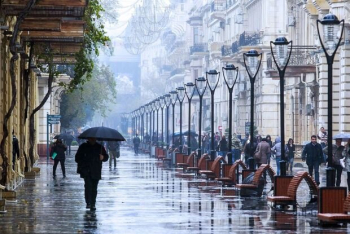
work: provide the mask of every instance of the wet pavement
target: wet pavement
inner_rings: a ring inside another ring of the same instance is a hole
[[[149,233],[155,234],[162,233],[278,233],[349,233],[350,229],[342,227],[329,227],[325,228],[318,225],[316,207],[299,208],[297,212],[287,211],[273,211],[266,199],[266,194],[271,194],[268,187],[261,198],[242,198],[234,188],[222,188],[220,184],[209,182],[202,178],[196,178],[192,175],[183,175],[182,170],[168,169],[161,163],[145,154],[135,156],[128,148],[121,147],[122,152],[117,164],[117,168],[109,168],[108,162],[104,163],[102,178],[99,184],[96,211],[92,212],[85,209],[83,181],[76,172],[76,165],[74,161],[74,156],[68,156],[66,162],[67,178],[63,179],[59,165],[57,169],[57,180],[52,180],[52,162],[47,163],[45,158],[41,158],[37,166],[42,170],[35,178],[25,180],[22,185],[17,188],[17,201],[6,201],[6,213],[0,215],[0,234],[25,233]],[[299,194],[305,193],[302,185]],[[345,176],[342,183],[345,185]],[[320,175],[323,180],[325,175]]]

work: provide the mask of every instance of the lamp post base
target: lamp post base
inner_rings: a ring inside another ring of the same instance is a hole
[[[233,157],[232,153],[230,152],[228,152],[227,155],[227,163],[228,165],[232,165],[233,163],[232,157]]]
[[[210,153],[210,160],[213,161],[215,160],[216,156],[216,151],[215,150],[211,150]]]
[[[326,170],[326,186],[329,187],[333,187],[335,186],[335,182],[336,172],[334,168],[332,167],[328,167]]]
[[[285,160],[281,160],[280,163],[280,175],[282,176],[286,176],[286,161]]]
[[[253,157],[249,157],[251,158],[248,158],[248,167],[250,170],[254,170],[255,168],[255,161]]]

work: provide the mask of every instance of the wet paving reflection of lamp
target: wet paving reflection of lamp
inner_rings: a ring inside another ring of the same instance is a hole
[[[199,146],[197,152],[197,158],[200,158],[202,153],[201,149],[202,147],[202,135],[201,137],[202,129],[201,131],[202,125],[202,106],[203,96],[205,92],[207,85],[206,79],[203,77],[198,77],[195,81],[195,86],[197,90],[199,97],[199,125],[198,132],[199,130],[198,137],[198,144]]]
[[[190,82],[185,85],[185,92],[188,99],[188,134],[187,141],[188,151],[188,155],[192,154],[191,153],[191,102],[194,92],[194,88],[195,88],[193,83],[191,82]]]
[[[172,107],[172,144],[175,145],[175,143],[174,139],[175,135],[174,136],[175,132],[175,106],[177,99],[177,91],[172,91],[170,92]]]
[[[179,104],[180,102],[180,137],[179,135],[180,139],[180,142],[179,149],[182,154],[183,152],[183,144],[182,139],[183,141],[182,130],[182,104],[184,100],[185,96],[185,88],[183,87],[178,87],[177,89]]]
[[[211,161],[215,160],[216,154],[214,143],[214,96],[215,90],[217,86],[219,81],[220,73],[215,70],[211,70],[208,72],[206,72],[206,78],[209,89],[211,93],[211,144],[210,159]]]
[[[251,154],[248,160],[249,164],[249,169],[254,169],[255,165],[254,164],[253,152],[254,132],[254,84],[261,64],[262,54],[261,52],[260,54],[255,50],[251,50],[246,53],[243,53],[243,55],[245,67],[249,77],[251,86],[250,91],[251,112],[250,113],[251,118],[250,127],[250,140]],[[247,62],[245,61],[248,60]]]
[[[229,134],[228,139],[229,137],[228,146],[228,154],[227,152],[228,164],[231,165],[232,163],[232,95],[234,86],[236,83],[238,76],[238,66],[237,68],[232,64],[227,64],[226,67],[222,67],[222,70],[224,79],[229,91]]]
[[[325,54],[327,60],[328,70],[328,111],[327,128],[328,134],[327,138],[328,150],[328,163],[326,181],[327,187],[335,187],[335,170],[333,167],[333,159],[332,146],[332,135],[333,131],[332,124],[332,120],[333,110],[332,112],[333,104],[333,89],[332,74],[334,58],[341,41],[344,29],[344,20],[339,21],[337,17],[333,14],[328,14],[324,16],[323,20],[317,20],[317,30],[320,43]],[[319,23],[321,23],[323,27],[323,38],[321,37],[319,27]],[[338,36],[340,32],[340,37]]]
[[[281,152],[280,171],[280,175],[285,176],[286,174],[286,164],[285,145],[285,141],[284,110],[284,79],[285,73],[292,51],[293,46],[292,41],[288,41],[285,37],[278,37],[274,42],[270,41],[270,47],[272,56],[277,68],[279,74],[280,82],[280,126],[281,148]],[[275,51],[277,55],[277,59],[276,60],[274,50],[272,44],[275,45]],[[290,49],[287,48],[290,43]]]
[[[171,103],[170,94],[165,94],[164,97],[166,109],[166,136],[167,150],[169,147],[169,107]]]

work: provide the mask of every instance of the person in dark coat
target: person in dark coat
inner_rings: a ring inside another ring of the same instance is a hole
[[[273,146],[273,142],[272,144],[271,136],[269,135],[268,135],[266,137],[266,141],[270,146],[270,150]],[[270,165],[270,161],[272,153],[271,151],[267,156],[267,164]]]
[[[261,164],[267,164],[267,158],[270,153],[271,153],[271,149],[269,143],[267,143],[266,138],[262,138],[261,142],[257,144],[256,152],[260,152],[261,157],[260,159],[256,159],[255,162],[257,165],[257,167],[258,169]]]
[[[139,151],[139,146],[141,141],[139,137],[138,138],[138,134],[135,134],[137,135],[133,138],[133,142],[135,155],[138,155]]]
[[[74,141],[74,136],[70,133],[66,133],[65,140],[65,142],[68,148],[68,155],[72,154],[71,153],[71,146],[73,139]]]
[[[56,179],[56,169],[59,162],[62,170],[63,178],[66,178],[65,163],[65,152],[67,149],[67,147],[63,144],[62,139],[57,139],[53,146],[51,148],[50,155],[53,156],[53,152],[57,154],[55,158],[52,160],[54,160],[53,171],[53,179]]]
[[[288,143],[286,146],[287,163],[287,171],[289,167],[290,169],[290,174],[292,174],[293,165],[294,163],[295,151],[295,147],[294,140],[291,138],[289,138]]]
[[[225,136],[222,136],[222,137],[218,144],[219,153],[217,153],[221,156],[225,156],[228,150],[228,148],[227,141]]]
[[[16,162],[19,157],[20,150],[19,149],[19,144],[18,140],[14,134],[13,135],[13,152],[12,150],[13,156],[12,160],[13,164],[13,170],[15,170],[15,166]]]
[[[324,162],[322,146],[318,143],[317,144],[317,139],[316,135],[312,135],[311,138],[311,142],[305,145],[305,146],[302,153],[302,161],[306,161],[306,163],[308,166],[309,173],[312,177],[314,170],[315,174],[314,178],[316,182],[319,186],[320,183],[319,178],[319,165]]]
[[[248,142],[246,144],[244,148],[245,160],[245,164],[248,165],[248,160],[251,156],[253,159],[254,155],[255,150],[256,152],[257,145],[256,138],[253,138],[253,143],[251,140]]]
[[[332,159],[333,165],[331,165],[335,168],[336,172],[336,186],[339,187],[341,183],[341,177],[343,169],[343,168],[340,163],[340,159],[344,158],[343,157],[343,152],[345,148],[342,144],[342,138],[337,138],[336,140],[335,138],[336,144],[332,144],[332,151],[333,155]],[[327,145],[324,149],[323,147],[323,153],[327,155],[328,155],[328,147]]]
[[[91,212],[92,211],[96,210],[96,206],[97,189],[99,181],[101,178],[102,166],[102,162],[107,162],[109,157],[104,147],[100,144],[96,142],[96,138],[88,138],[87,142],[80,145],[77,152],[75,156],[75,160],[78,165],[77,173],[79,173],[81,178],[84,178],[85,185],[85,194],[86,208],[90,208]]]

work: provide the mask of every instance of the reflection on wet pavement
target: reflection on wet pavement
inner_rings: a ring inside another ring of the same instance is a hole
[[[17,202],[6,202],[7,213],[0,214],[1,234],[20,233],[168,233],[251,233],[255,232],[264,233],[285,233],[309,233],[313,232],[322,233],[347,233],[347,228],[335,227],[326,228],[318,226],[316,207],[295,212],[289,211],[273,211],[266,199],[266,194],[259,198],[244,198],[239,196],[239,191],[232,187],[223,187],[218,183],[195,177],[194,174],[183,174],[181,170],[165,168],[162,164],[147,155],[134,156],[128,149],[122,147],[122,153],[115,169],[108,169],[108,163],[104,164],[102,179],[99,184],[96,212],[91,212],[85,209],[83,181],[76,172],[76,166],[73,156],[68,156],[67,163],[67,178],[63,180],[59,168],[56,182],[52,177],[52,163],[47,164],[45,159],[41,159],[38,165],[41,169],[40,175],[32,179],[26,179],[22,185],[17,189]],[[267,187],[264,194],[270,192]]]

